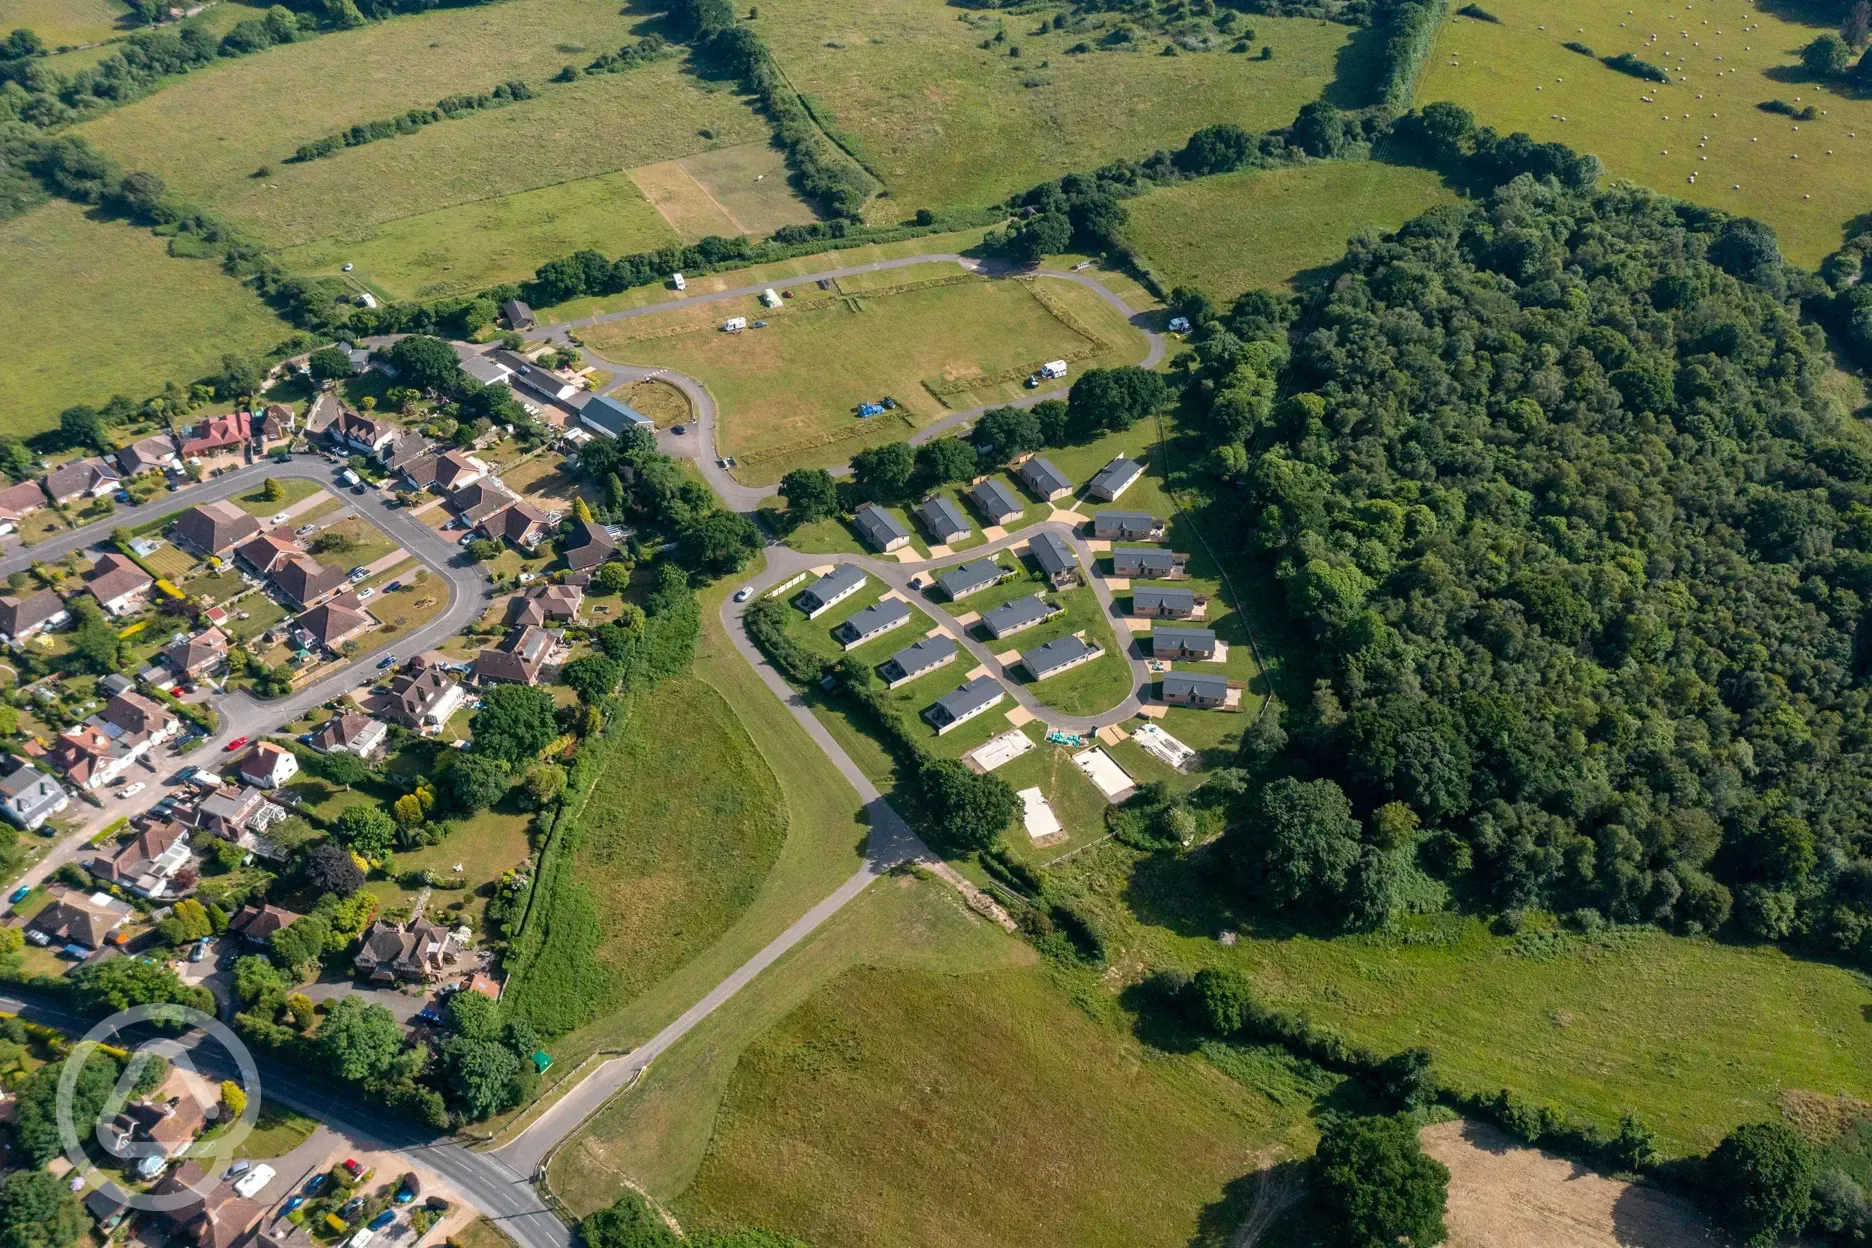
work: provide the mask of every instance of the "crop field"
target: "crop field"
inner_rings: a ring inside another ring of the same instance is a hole
[[[1690,0],[1682,8],[1648,0],[1640,12],[1633,0],[1581,0],[1561,13],[1534,0],[1507,0],[1488,6],[1500,24],[1454,16],[1439,36],[1419,84],[1418,102],[1453,100],[1502,133],[1518,130],[1600,156],[1612,176],[1646,184],[1664,193],[1765,221],[1776,229],[1786,256],[1810,267],[1841,244],[1843,224],[1867,210],[1864,190],[1872,164],[1872,97],[1846,95],[1810,80],[1800,67],[1798,52],[1824,28],[1788,21],[1767,7],[1734,7],[1715,0]],[[1577,40],[1603,56],[1630,52],[1671,71],[1672,82],[1660,85],[1626,76],[1561,45]],[[1762,111],[1756,106],[1775,99],[1823,110],[1806,123]]]
[[[336,274],[346,262],[354,265],[353,277],[391,299],[420,299],[473,291],[529,278],[543,262],[587,247],[615,255],[672,246],[678,239],[627,174],[619,172],[472,202],[378,223],[354,232],[341,232],[282,252],[278,258],[292,272]]]
[[[1127,202],[1130,238],[1168,286],[1193,285],[1222,302],[1255,288],[1301,289],[1343,257],[1347,240],[1362,229],[1393,230],[1429,208],[1456,198],[1436,174],[1424,170],[1367,161],[1326,163],[1285,169],[1218,175],[1160,189]]]
[[[1034,282],[964,280],[844,298],[802,287],[797,303],[768,313],[751,300],[747,309],[724,303],[594,327],[584,336],[593,349],[610,359],[676,368],[704,381],[722,409],[716,438],[722,453],[740,458],[743,478],[756,483],[776,482],[791,467],[840,463],[864,446],[895,440],[950,409],[1018,398],[1026,371],[1060,355],[1097,349],[1099,364],[1125,363],[1142,355],[1142,337],[1091,293],[1071,283],[1040,279]],[[888,395],[899,401],[899,409],[861,424],[854,413],[858,404]],[[735,334],[720,333],[721,321],[737,313],[770,320],[767,328]],[[924,382],[964,384],[981,377],[979,387],[934,397]],[[1058,317],[1048,301],[1100,336],[1097,342]]]
[[[997,32],[996,20],[930,0],[782,0],[761,7],[758,25],[792,84],[808,97],[821,119],[852,139],[892,192],[873,208],[878,219],[898,219],[922,207],[983,206],[1059,174],[1179,145],[1205,123],[1228,120],[1254,130],[1284,125],[1334,78],[1350,28],[1314,20],[1257,16],[1247,23],[1275,53],[1270,61],[1222,51],[1159,57],[1163,40],[1141,36],[1135,51],[1067,53],[1085,37],[1064,32],[1035,35],[1033,16],[1006,16],[1006,41],[984,49]]]
[[[128,5],[116,0],[0,0],[0,32],[23,28],[33,30],[49,49],[106,39],[124,30],[119,24],[130,12]]]
[[[152,168],[183,194],[247,226],[272,246],[286,247],[450,207],[555,185],[703,150],[713,142],[738,143],[766,137],[766,127],[730,89],[702,84],[673,57],[632,71],[559,84],[546,81],[565,64],[634,38],[640,22],[611,8],[564,0],[533,0],[526,4],[445,8],[269,50],[190,75],[143,100],[90,121],[77,131],[131,168]],[[445,122],[302,164],[286,161],[300,145],[344,128],[515,78],[536,88],[539,98]],[[560,45],[585,47],[584,53],[563,52]]]
[[[706,236],[748,234],[764,237],[783,225],[810,223],[818,218],[808,205],[791,191],[782,154],[768,143],[756,142],[715,149],[690,156],[640,167],[629,174],[649,201],[686,243]]]
[[[14,348],[0,357],[0,434],[25,437],[55,425],[58,412],[75,404],[100,404],[119,392],[140,401],[171,380],[187,383],[216,366],[224,353],[259,353],[277,344],[290,332],[253,293],[223,274],[216,263],[170,258],[164,240],[128,225],[91,220],[80,206],[57,199],[0,226],[0,314],[15,330]]]

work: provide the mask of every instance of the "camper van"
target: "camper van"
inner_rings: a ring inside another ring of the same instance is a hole
[[[722,326],[723,332],[734,333],[739,333],[745,330],[748,324],[747,318],[739,316],[727,319]]]
[[[675,272],[672,276],[672,284],[675,290],[679,292],[686,290],[686,281],[682,272]]]

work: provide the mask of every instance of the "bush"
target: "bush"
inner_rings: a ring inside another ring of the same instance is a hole
[[[1645,61],[1628,52],[1604,58],[1601,63],[1619,72],[1644,80],[1662,83],[1671,82],[1669,75],[1663,68]]]
[[[1728,1228],[1747,1236],[1751,1248],[1768,1248],[1785,1236],[1798,1235],[1808,1221],[1811,1195],[1817,1172],[1817,1160],[1812,1146],[1788,1125],[1777,1121],[1742,1125],[1732,1132],[1707,1159],[1706,1180],[1711,1204],[1724,1214]]]
[[[1446,1238],[1444,1219],[1450,1174],[1445,1165],[1423,1154],[1417,1140],[1415,1124],[1405,1117],[1341,1118],[1326,1124],[1313,1163],[1320,1204],[1339,1233],[1333,1242],[1353,1248],[1432,1248]]]

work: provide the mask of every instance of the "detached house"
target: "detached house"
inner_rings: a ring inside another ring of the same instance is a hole
[[[1232,691],[1228,680],[1224,676],[1182,672],[1168,672],[1163,675],[1160,685],[1162,700],[1168,704],[1204,709],[1220,709],[1229,706]]]
[[[510,387],[527,390],[538,396],[554,402],[563,402],[579,392],[581,387],[577,381],[565,378],[518,353],[505,350],[496,350],[491,357],[511,372]]]
[[[1093,522],[1093,537],[1106,540],[1157,541],[1164,537],[1166,530],[1165,522],[1147,513],[1110,510],[1095,511]]]
[[[144,438],[117,452],[114,459],[125,476],[134,476],[147,471],[179,470],[181,465],[174,439],[166,433]]]
[[[297,758],[288,750],[274,743],[262,741],[241,762],[238,773],[243,781],[260,789],[278,789],[299,772]]]
[[[165,648],[162,652],[163,661],[182,678],[194,678],[214,669],[226,660],[229,649],[228,637],[218,629],[212,627]]]
[[[998,640],[1008,637],[1064,614],[1064,607],[1049,602],[1040,595],[1035,594],[990,609],[982,615],[981,622],[991,637]]]
[[[112,617],[121,617],[139,611],[147,601],[153,578],[134,562],[117,554],[105,554],[99,558],[86,579],[86,586],[106,614]]]
[[[366,933],[354,963],[358,973],[377,983],[406,982],[431,982],[453,972],[460,963],[468,938],[468,929],[460,928],[452,931],[427,920],[415,920],[405,929],[380,919]]]
[[[156,900],[184,895],[193,889],[193,879],[183,874],[191,859],[190,831],[180,824],[166,821],[149,827],[120,849],[93,857],[86,866],[94,877],[143,897]]]
[[[348,576],[342,568],[324,566],[309,555],[299,554],[286,560],[273,571],[272,580],[282,596],[302,609],[316,607],[348,584]]]
[[[308,648],[316,646],[332,651],[365,632],[372,624],[372,618],[363,610],[355,594],[345,593],[306,612],[295,621],[294,632]]]
[[[1113,550],[1113,575],[1138,580],[1161,579],[1181,579],[1187,575],[1188,555],[1156,547],[1120,547]]]
[[[17,827],[34,831],[70,805],[71,796],[56,780],[27,763],[21,762],[13,771],[0,780],[0,814]]]
[[[156,747],[180,733],[182,723],[159,704],[132,691],[114,695],[103,711],[61,734],[47,759],[74,783],[92,790],[109,783]]]
[[[552,526],[546,515],[532,505],[522,502],[510,505],[481,523],[479,532],[493,540],[506,540],[522,550],[533,551],[551,531]]]
[[[40,483],[32,481],[17,484],[0,491],[0,525],[16,527],[19,520],[46,505],[47,497]],[[0,531],[11,531],[1,527]]]
[[[274,933],[290,925],[304,916],[277,906],[248,904],[228,920],[228,932],[241,940],[251,948],[264,948]]]
[[[222,555],[238,544],[260,532],[262,527],[257,519],[230,501],[223,500],[196,506],[182,513],[174,522],[173,531],[176,540],[204,556]]]
[[[1019,661],[1036,683],[1050,677],[1101,657],[1104,652],[1100,647],[1089,645],[1078,636],[1065,636],[1021,653]]]
[[[465,700],[465,692],[461,685],[450,679],[438,667],[426,667],[417,672],[400,674],[391,681],[390,692],[391,702],[386,712],[409,728],[427,734],[438,733]]]
[[[357,453],[379,458],[386,448],[397,442],[404,434],[402,427],[390,421],[371,418],[341,405],[337,414],[323,430],[326,439],[342,451]]]
[[[863,570],[853,564],[841,564],[821,577],[795,597],[795,604],[806,613],[808,619],[814,619],[855,593],[866,584],[867,578]]]
[[[1042,531],[1030,540],[1028,552],[1041,572],[1056,589],[1066,589],[1079,583],[1081,578],[1079,564],[1069,544],[1055,533]]]
[[[95,950],[104,946],[114,931],[131,917],[130,906],[103,893],[87,895],[71,890],[44,909],[28,926],[42,932],[55,941]]]
[[[864,608],[832,630],[834,637],[847,652],[909,622],[912,617],[911,611],[905,603],[896,599],[886,599]]]
[[[577,622],[582,605],[583,591],[576,586],[562,585],[547,585],[534,587],[510,599],[506,622],[511,626],[542,626],[553,623]]]
[[[276,442],[287,441],[294,437],[297,431],[297,422],[292,408],[284,404],[269,404],[256,423],[254,431],[256,437],[266,446]]]
[[[57,628],[68,622],[71,617],[62,599],[48,588],[23,599],[12,596],[0,596],[0,634],[15,640],[23,640],[41,632]]]
[[[44,492],[54,503],[62,505],[85,498],[91,498],[112,492],[118,487],[123,475],[114,463],[95,457],[76,461],[53,470],[40,481]]]
[[[518,497],[490,477],[469,483],[450,493],[448,499],[468,526],[478,526],[504,509],[519,503]]]
[[[304,553],[303,548],[293,541],[273,533],[261,533],[238,546],[233,553],[236,561],[257,576],[268,577],[287,560]]]
[[[958,601],[995,585],[1010,575],[1010,571],[991,558],[982,558],[969,561],[937,574],[936,581],[951,601]]]
[[[556,645],[554,635],[541,628],[527,625],[512,632],[495,648],[482,650],[475,661],[475,676],[481,683],[504,682],[534,685],[547,673],[549,660]]]
[[[242,449],[252,438],[251,413],[240,411],[221,416],[210,417],[194,428],[182,442],[181,451],[183,458],[188,459]]]
[[[360,713],[347,711],[332,716],[313,733],[308,743],[312,749],[323,754],[341,752],[352,753],[368,761],[381,753],[387,734],[387,725]]]
[[[195,811],[196,826],[230,841],[239,841],[243,832],[260,831],[287,814],[284,809],[267,801],[264,793],[259,789],[243,785],[218,790],[202,800]]]
[[[1202,618],[1206,610],[1207,598],[1196,595],[1192,590],[1183,589],[1144,587],[1133,587],[1131,614],[1138,617],[1180,619]]]
[[[576,520],[564,543],[564,553],[568,566],[575,572],[593,569],[615,556],[618,550],[617,542],[604,527],[592,521]]]

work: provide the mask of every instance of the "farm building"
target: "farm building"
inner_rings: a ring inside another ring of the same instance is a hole
[[[880,552],[889,553],[909,543],[911,535],[887,511],[873,503],[867,503],[860,506],[854,514],[854,525],[867,543]]]
[[[1011,573],[992,559],[983,558],[967,562],[938,574],[936,580],[951,601],[958,601],[970,595],[997,584]]]
[[[1145,548],[1118,548],[1113,551],[1113,575],[1136,579],[1174,579],[1185,575],[1189,556],[1155,547]]]
[[[1145,618],[1172,618],[1177,619],[1200,618],[1207,600],[1199,597],[1190,590],[1178,589],[1134,588],[1132,596],[1132,615]]]
[[[1080,582],[1079,564],[1071,548],[1064,539],[1051,532],[1040,532],[1029,542],[1029,552],[1039,569],[1056,589],[1065,589]]]
[[[1027,669],[1033,680],[1037,682],[1099,658],[1104,652],[1100,647],[1089,645],[1078,636],[1065,636],[1021,653],[1020,664]]]
[[[1003,525],[1022,516],[1025,510],[1024,506],[1009,489],[998,480],[989,479],[976,484],[969,492],[969,498],[993,525]]]
[[[965,540],[972,531],[970,524],[953,502],[947,497],[937,496],[923,502],[914,509],[914,515],[930,534],[933,541],[940,544],[949,544]]]
[[[1093,537],[1104,540],[1159,541],[1166,535],[1164,522],[1146,513],[1105,510],[1095,512],[1093,523]]]
[[[855,565],[840,565],[820,578],[796,597],[795,602],[807,615],[808,620],[816,618],[863,587],[867,580],[866,574]]]
[[[1061,615],[1065,609],[1057,604],[1050,603],[1038,593],[991,609],[983,614],[982,623],[992,637],[998,640],[1018,633]]]
[[[887,687],[893,689],[954,661],[958,653],[958,647],[954,641],[944,635],[922,639],[911,646],[892,655],[878,670]]]
[[[1151,635],[1152,657],[1157,659],[1206,661],[1215,658],[1217,651],[1217,640],[1213,630],[1196,628],[1167,627],[1155,629]]]
[[[1017,473],[1025,484],[1041,499],[1050,502],[1072,495],[1076,486],[1045,456],[1034,456],[1019,467]]]
[[[1111,461],[1093,477],[1089,485],[1089,492],[1095,498],[1105,501],[1115,501],[1141,477],[1143,468],[1141,464],[1121,454]]]
[[[1164,673],[1160,686],[1163,701],[1169,704],[1204,709],[1217,709],[1227,705],[1231,694],[1229,682],[1224,676],[1181,672]]]
[[[654,422],[625,403],[604,395],[592,395],[579,410],[579,422],[585,427],[609,437],[620,437],[627,429],[642,428],[654,432]]]
[[[1004,699],[1005,691],[999,682],[984,674],[939,699],[923,714],[940,735],[984,713]]]
[[[908,623],[912,614],[904,602],[894,599],[887,599],[866,607],[833,629],[833,635],[847,651]]]

